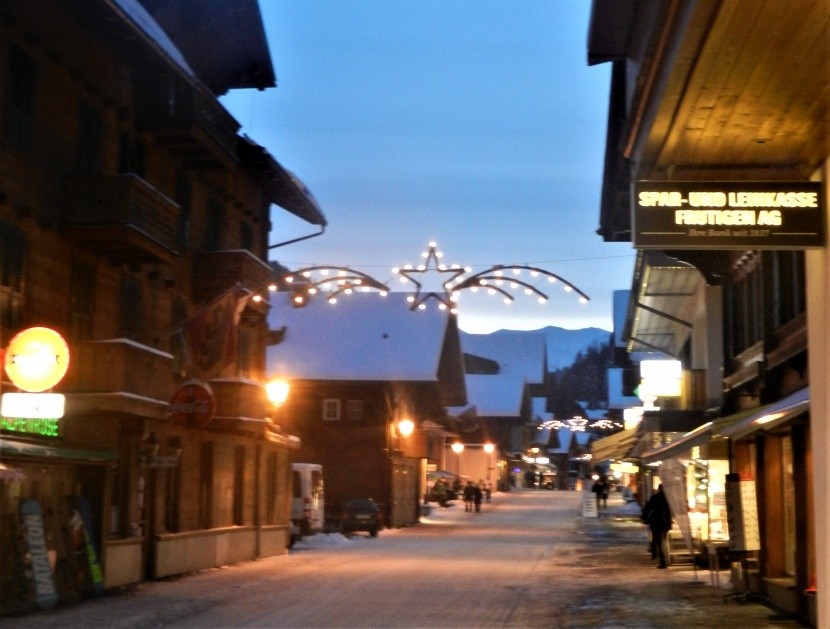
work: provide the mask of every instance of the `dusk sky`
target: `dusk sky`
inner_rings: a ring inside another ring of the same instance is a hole
[[[292,269],[319,263],[354,267],[399,290],[391,268],[420,262],[431,240],[444,252],[443,263],[471,266],[475,273],[496,264],[525,264],[541,267],[567,279],[592,299],[581,306],[576,295],[538,283],[551,299],[544,305],[519,293],[514,303],[506,306],[500,298],[463,293],[459,301],[459,326],[470,333],[503,329],[612,327],[612,291],[629,288],[635,252],[629,244],[606,244],[597,236],[610,66],[587,67],[586,48],[590,4],[589,0],[417,0],[266,0],[260,3],[278,83],[277,89],[234,91],[221,99],[249,136],[307,184],[329,222],[325,235],[271,251],[271,258]],[[280,211],[274,213],[272,243],[314,233],[314,227]]]

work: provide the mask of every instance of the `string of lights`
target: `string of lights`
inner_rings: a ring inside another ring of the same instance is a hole
[[[416,266],[410,264],[392,269],[393,275],[402,283],[415,284],[415,291],[407,297],[411,310],[424,309],[428,301],[435,300],[440,309],[447,309],[457,314],[457,302],[462,291],[467,290],[471,292],[485,291],[491,295],[500,295],[506,305],[512,303],[518,294],[536,297],[540,304],[546,304],[550,298],[546,291],[549,285],[560,284],[566,293],[576,293],[583,304],[589,302],[589,297],[575,286],[560,276],[545,269],[527,264],[495,265],[474,274],[470,266],[463,267],[459,264],[447,265],[441,262],[443,254],[432,241],[427,251],[421,254],[424,262]],[[295,307],[302,307],[315,295],[323,293],[330,303],[335,303],[341,294],[350,294],[356,291],[376,291],[383,297],[390,292],[389,285],[349,266],[311,265],[281,276],[268,290],[275,291],[278,286],[284,286],[293,293],[292,299]],[[541,281],[546,281],[544,289],[537,284]]]

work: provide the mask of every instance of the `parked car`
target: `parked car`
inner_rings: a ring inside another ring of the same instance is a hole
[[[351,499],[344,501],[342,510],[340,523],[341,531],[345,534],[362,531],[368,532],[371,537],[376,537],[383,525],[382,520],[382,514],[378,505],[372,499]]]

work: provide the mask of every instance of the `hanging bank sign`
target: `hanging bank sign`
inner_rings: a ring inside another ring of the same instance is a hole
[[[824,246],[824,205],[820,182],[670,182],[636,181],[633,186],[633,243],[635,248],[679,249],[800,249]]]

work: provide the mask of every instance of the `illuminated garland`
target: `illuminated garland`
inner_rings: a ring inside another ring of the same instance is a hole
[[[566,292],[577,292],[580,303],[587,303],[589,297],[575,286],[557,275],[544,269],[526,265],[497,265],[471,275],[473,269],[456,264],[449,266],[441,263],[442,253],[438,251],[436,242],[430,242],[428,251],[421,253],[426,262],[416,267],[409,265],[393,268],[393,272],[402,283],[411,282],[416,286],[415,292],[407,297],[411,310],[424,309],[430,299],[437,300],[439,309],[449,309],[453,313],[457,313],[457,300],[462,289],[474,292],[482,289],[493,295],[500,294],[507,305],[515,301],[514,292],[521,290],[527,295],[536,296],[540,303],[545,304],[549,298],[545,292],[530,282],[518,277],[524,272],[528,272],[532,278],[544,277],[551,284],[559,283]],[[350,294],[355,291],[378,291],[383,297],[390,292],[388,285],[352,268],[341,266],[316,265],[303,268],[289,274],[282,278],[293,295],[292,301],[296,307],[303,307],[313,295],[326,291],[329,303],[336,303],[339,294]],[[425,288],[427,276],[438,276],[447,275],[446,279],[441,278],[437,288]],[[273,284],[268,290],[277,290]]]

